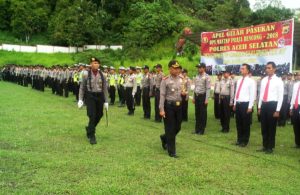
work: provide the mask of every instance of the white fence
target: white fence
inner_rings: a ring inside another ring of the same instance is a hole
[[[81,52],[87,50],[101,50],[110,49],[114,50],[123,49],[123,46],[119,45],[110,46],[100,45],[86,45],[82,47],[65,47],[57,46],[45,45],[27,46],[17,45],[4,44],[0,45],[0,50],[10,51],[21,52],[40,53],[72,53]]]

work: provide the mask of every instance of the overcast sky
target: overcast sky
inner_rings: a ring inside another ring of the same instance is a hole
[[[283,5],[287,8],[292,8],[292,9],[296,8],[300,8],[300,0],[281,0]],[[254,0],[248,0],[250,2],[251,8],[253,8],[253,4],[254,5],[256,1]]]

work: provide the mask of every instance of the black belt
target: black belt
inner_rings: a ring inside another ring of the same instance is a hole
[[[221,100],[222,99],[226,98],[230,98],[230,95],[220,95]]]
[[[206,93],[201,93],[203,94],[199,93],[195,93],[195,94],[196,97],[200,96],[204,96],[205,95],[206,97]]]
[[[167,100],[164,102],[168,105],[177,106],[181,106],[181,101],[180,101]]]
[[[95,96],[99,96],[103,95],[103,92],[89,92],[88,90],[87,94],[94,95]]]
[[[250,102],[248,102],[236,102],[236,104],[246,104]]]

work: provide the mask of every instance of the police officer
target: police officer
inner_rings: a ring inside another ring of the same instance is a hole
[[[193,102],[195,105],[195,116],[196,120],[195,129],[195,133],[199,135],[203,135],[205,131],[207,120],[207,108],[209,96],[210,96],[211,80],[210,76],[206,73],[206,65],[205,63],[201,63],[196,66],[198,69],[198,74],[194,79],[194,85],[195,85]]]
[[[296,148],[300,148],[300,80],[299,82],[300,77],[300,73],[298,72],[295,77],[296,77],[296,81],[293,87],[292,96],[290,104],[290,113],[292,120],[293,127],[295,139],[295,146]]]
[[[124,87],[126,76],[125,72],[125,68],[123,67],[119,67],[119,73],[117,86],[118,90],[119,100],[119,107],[123,107],[125,104],[125,87]]]
[[[275,146],[276,128],[280,110],[282,105],[284,88],[283,83],[281,79],[275,75],[276,68],[276,64],[273,62],[268,62],[266,66],[266,70],[267,76],[261,80],[261,85],[260,96],[258,106],[258,112],[261,116],[261,126],[263,141],[263,147],[260,151],[264,152],[267,154],[272,154]]]
[[[106,78],[100,70],[99,72],[100,61],[96,58],[91,58],[90,62],[91,70],[84,72],[80,88],[78,106],[80,109],[83,105],[83,99],[84,93],[86,96],[87,114],[89,118],[89,122],[86,128],[87,136],[91,144],[95,144],[97,143],[95,135],[96,127],[103,115],[103,106],[108,111],[108,94],[107,87]]]
[[[246,64],[243,64],[240,69],[242,77],[237,82],[237,89],[235,94],[233,111],[234,110],[236,114],[237,141],[236,145],[243,147],[247,146],[248,142],[249,142],[250,132],[251,118],[251,114],[254,110],[252,109],[256,96],[256,84],[254,80],[250,77],[249,78],[250,65]]]
[[[134,115],[134,109],[135,111],[134,102],[134,97],[136,93],[137,87],[136,81],[136,77],[135,73],[136,69],[135,67],[131,66],[129,70],[129,74],[126,80],[125,85],[125,91],[126,103],[128,111],[128,115]]]
[[[219,99],[220,107],[220,117],[221,125],[222,127],[221,132],[226,133],[228,133],[230,128],[230,122],[231,106],[233,106],[234,90],[234,85],[233,81],[230,77],[230,73],[229,71],[225,71],[223,77],[223,78],[220,83],[220,101]]]
[[[217,76],[217,78],[214,85],[214,113],[215,119],[220,119],[220,108],[219,99],[220,89],[220,85],[222,77],[222,73],[218,73]]]
[[[159,113],[160,113],[159,110],[160,94],[160,85],[162,81],[163,76],[164,78],[164,73],[162,71],[162,65],[160,64],[158,64],[155,66],[156,70],[155,81],[153,82],[155,82],[154,86],[155,84],[155,89],[154,93],[155,99],[155,121],[157,122],[161,122],[162,119]]]
[[[110,105],[114,105],[115,101],[115,97],[117,82],[118,78],[116,72],[115,74],[115,69],[112,65],[110,68],[109,76],[108,74],[109,91],[110,101]]]
[[[189,96],[189,92],[191,87],[190,82],[190,78],[188,77],[188,73],[187,69],[182,69],[181,76],[183,81],[182,86],[182,121],[188,121],[188,106]]]
[[[162,144],[163,149],[167,150],[170,157],[177,158],[176,151],[176,136],[179,132],[181,128],[182,116],[182,104],[181,106],[182,84],[183,82],[182,77],[179,76],[179,65],[176,60],[172,60],[168,64],[170,75],[164,78],[161,83],[160,90],[160,101],[159,105],[160,113],[164,120],[165,134],[160,136]]]
[[[151,115],[151,105],[150,101],[151,87],[151,77],[149,71],[149,66],[145,65],[143,68],[143,72],[144,74],[141,81],[142,93],[142,102],[144,114],[144,118],[146,119],[150,119]]]
[[[141,102],[141,95],[142,91],[141,88],[141,84],[143,76],[143,73],[141,71],[141,67],[137,66],[136,67],[136,76],[137,90],[135,96],[135,102],[137,106],[140,106]]]

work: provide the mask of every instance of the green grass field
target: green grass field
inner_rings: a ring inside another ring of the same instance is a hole
[[[259,125],[255,116],[251,132],[251,137],[249,146],[245,148],[240,148],[233,145],[236,137],[235,124],[231,119],[231,130],[229,134],[223,134],[219,132],[220,126],[218,121],[214,119],[212,101],[209,105],[209,114],[206,135],[200,136],[192,134],[194,125],[194,108],[190,103],[189,122],[183,123],[181,132],[177,137],[177,147],[178,159],[169,158],[161,148],[159,136],[163,131],[163,125],[142,119],[142,108],[138,107],[134,117],[127,116],[126,108],[110,107],[109,114],[109,127],[105,127],[105,117],[97,128],[98,145],[91,146],[86,139],[84,130],[87,120],[85,109],[78,110],[73,95],[67,99],[52,95],[48,89],[45,93],[0,81],[0,194],[299,194],[300,190],[300,150],[294,149],[293,133],[290,125],[285,128],[278,128],[276,147],[274,154],[268,155],[256,152],[261,146],[261,138]]]

